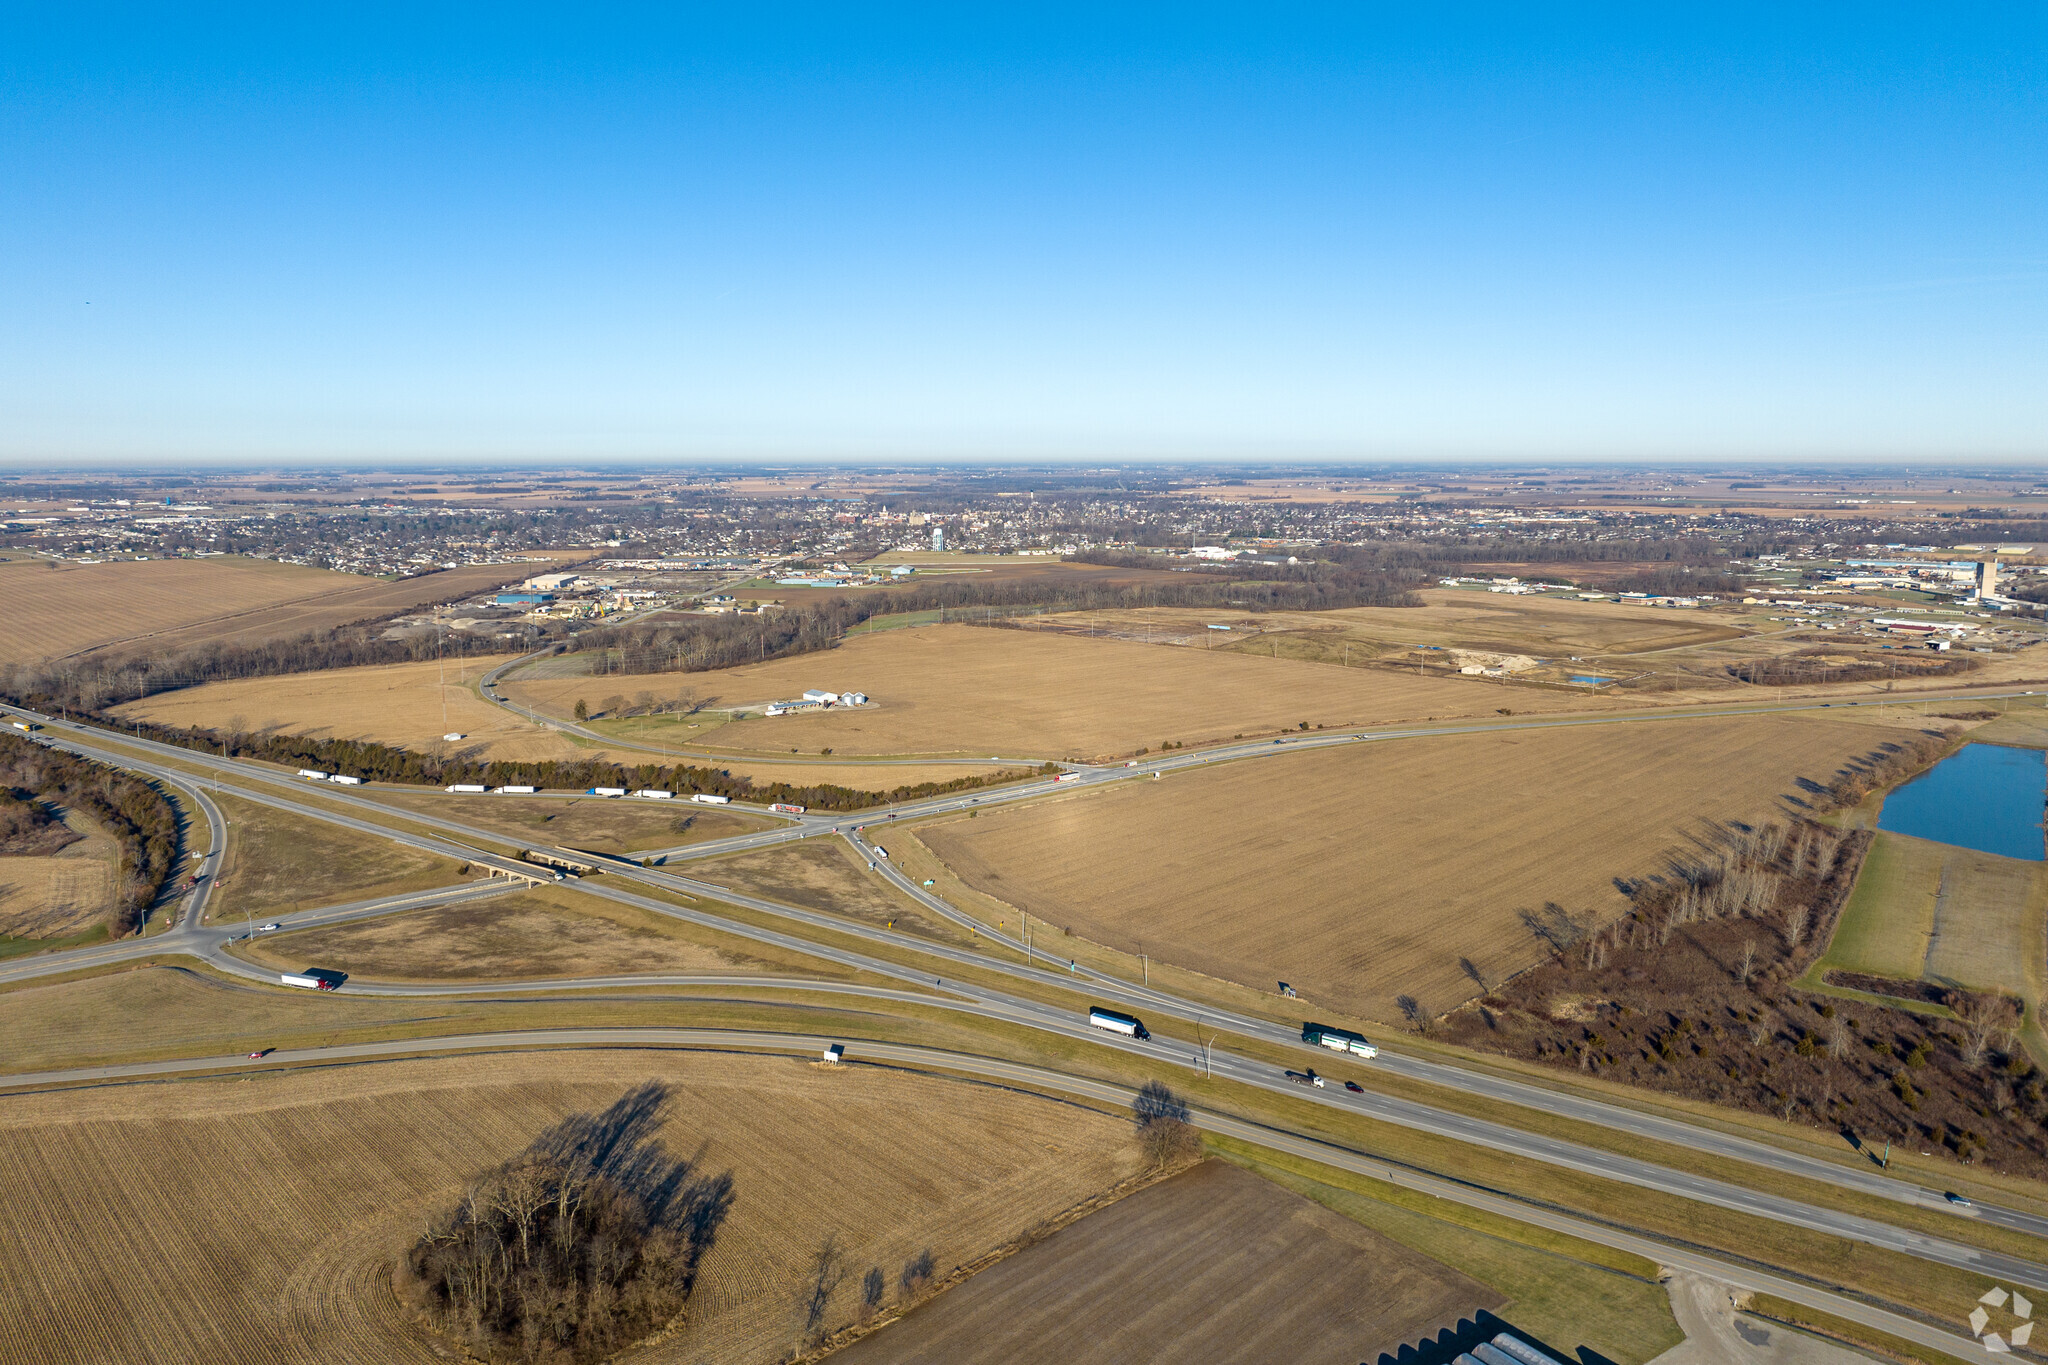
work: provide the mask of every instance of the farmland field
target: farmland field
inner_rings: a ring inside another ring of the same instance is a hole
[[[537,565],[509,564],[465,567],[406,580],[390,581],[273,562],[232,557],[201,560],[164,560],[50,565],[49,561],[0,561],[0,597],[10,604],[0,623],[0,658],[25,662],[95,651],[172,650],[210,641],[261,643],[467,596],[532,572]]]
[[[897,1267],[929,1247],[941,1274],[1118,1181],[1132,1161],[1124,1122],[995,1087],[859,1066],[826,1071],[798,1060],[699,1053],[596,1051],[408,1061],[225,1081],[191,1081],[12,1097],[0,1122],[0,1261],[9,1267],[8,1293],[0,1296],[0,1357],[55,1365],[124,1360],[394,1365],[443,1359],[409,1331],[389,1286],[390,1263],[432,1209],[568,1112],[600,1108],[650,1076],[675,1087],[668,1146],[734,1178],[735,1204],[704,1264],[686,1330],[637,1358],[655,1362],[773,1362],[795,1343],[794,1299],[806,1260],[829,1231],[855,1267]],[[835,1319],[851,1317],[851,1285],[831,1302]]]
[[[1274,1361],[1352,1365],[1502,1303],[1502,1295],[1392,1240],[1234,1165],[1211,1160],[1112,1204],[988,1269],[862,1340],[839,1356],[850,1365],[1006,1365],[1010,1362],[1110,1365],[1124,1361],[1227,1362]]]
[[[257,733],[272,731],[332,739],[367,739],[424,753],[516,760],[572,759],[590,756],[569,739],[483,700],[472,690],[476,679],[505,658],[488,657],[325,670],[284,676],[223,681],[160,694],[116,708],[117,716],[171,726]],[[443,742],[443,733],[464,733],[463,741]]]
[[[113,905],[119,851],[115,842],[88,819],[76,813],[65,814],[65,823],[80,840],[48,856],[0,856],[0,936],[23,939],[50,939],[79,934],[100,922]]]
[[[1630,723],[1386,741],[1233,764],[916,826],[917,837],[972,886],[1084,938],[1133,954],[1142,942],[1156,959],[1265,990],[1286,979],[1309,999],[1379,1019],[1400,1018],[1402,995],[1436,1015],[1545,956],[1545,938],[1611,919],[1626,907],[1614,879],[1666,874],[1670,857],[1695,851],[1714,821],[1764,819],[1780,812],[1802,778],[1826,783],[1849,758],[1871,752],[1897,732],[1882,727],[1777,716]]]
[[[748,759],[679,757],[631,748],[629,738],[613,749],[536,725],[509,710],[486,702],[472,689],[477,676],[503,658],[370,666],[213,683],[152,696],[114,709],[121,717],[173,726],[254,733],[269,731],[322,738],[369,740],[437,756],[513,761],[615,761],[628,764],[680,762],[733,769],[761,782],[824,783],[874,790],[1000,771],[1011,765],[862,765],[830,762],[775,762],[774,753],[789,754],[796,742],[782,725],[802,717],[751,720],[714,731],[720,737],[744,733],[759,754]],[[605,693],[642,680],[570,678],[532,685],[561,687],[566,700],[560,719],[566,719],[579,696],[598,704],[600,682]],[[650,721],[633,736],[672,750],[705,748],[686,728],[666,736]],[[794,755],[816,759],[831,737]],[[664,685],[706,675],[670,675]],[[443,741],[443,733],[462,733],[461,741]]]
[[[893,631],[851,638],[835,651],[706,673],[508,682],[507,695],[564,717],[598,680],[621,692],[649,691],[656,699],[688,698],[707,706],[737,706],[794,696],[811,687],[864,690],[876,703],[869,708],[757,719],[719,729],[706,741],[722,749],[771,752],[777,747],[813,754],[829,746],[836,755],[923,754],[1083,757],[1118,755],[1170,741],[1194,743],[1295,726],[1409,720],[1521,710],[1563,710],[1602,703],[1572,694],[1507,690],[1493,684],[1235,655],[1226,651],[1172,648],[1035,631],[946,626]]]
[[[460,880],[458,865],[444,858],[394,844],[382,838],[223,795],[214,799],[228,820],[227,856],[218,875],[216,892],[209,902],[209,917],[214,920],[311,908],[453,884]]]
[[[259,938],[237,950],[262,965],[295,972],[311,961],[375,981],[512,981],[633,974],[795,973],[808,977],[843,976],[828,964],[554,886],[463,903],[409,911],[368,920]]]
[[[1243,627],[1259,633],[1307,631],[1354,644],[1354,659],[1371,646],[1433,646],[1536,656],[1626,654],[1703,644],[1738,636],[1742,631],[1727,617],[1694,610],[1660,609],[1608,601],[1586,602],[1571,597],[1504,595],[1474,590],[1433,588],[1422,590],[1423,608],[1361,607],[1315,612],[1277,612],[1246,616],[1226,611],[1170,608],[1068,614],[1044,618],[1049,625],[1094,619],[1122,630],[1149,620],[1163,633],[1204,631],[1210,623],[1235,624],[1240,629],[1218,635],[1216,648],[1266,653],[1264,642],[1236,640]]]

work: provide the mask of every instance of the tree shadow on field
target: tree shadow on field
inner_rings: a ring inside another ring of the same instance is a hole
[[[685,1230],[689,1247],[688,1267],[693,1270],[713,1243],[733,1201],[733,1179],[730,1171],[709,1177],[697,1174],[707,1150],[703,1145],[689,1158],[678,1158],[663,1146],[658,1137],[673,1095],[668,1084],[650,1079],[630,1090],[602,1112],[572,1114],[534,1140],[529,1149],[532,1154],[556,1160],[566,1169],[587,1171],[607,1179],[639,1200],[652,1224]]]
[[[1562,954],[1579,941],[1590,931],[1591,915],[1584,924],[1555,902],[1546,902],[1541,911],[1525,908],[1518,912],[1518,917],[1527,931],[1554,954]]]

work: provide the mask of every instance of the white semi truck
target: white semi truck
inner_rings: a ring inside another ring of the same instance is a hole
[[[1132,1015],[1102,1007],[1091,1007],[1088,1014],[1088,1022],[1092,1026],[1139,1040],[1148,1040],[1151,1036],[1140,1019]]]

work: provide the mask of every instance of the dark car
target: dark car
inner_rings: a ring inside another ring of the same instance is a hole
[[[1354,1081],[1346,1080],[1344,1084],[1346,1090],[1353,1093],[1364,1093],[1363,1087]]]
[[[1953,1205],[1964,1207],[1973,1207],[1973,1201],[1960,1193],[1950,1191],[1945,1193],[1946,1200]]]

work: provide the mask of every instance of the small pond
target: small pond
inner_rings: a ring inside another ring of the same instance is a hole
[[[2048,752],[1974,743],[1966,745],[1926,773],[1892,792],[1884,801],[1878,828],[2017,859],[2044,861],[2043,807],[2048,795]]]

